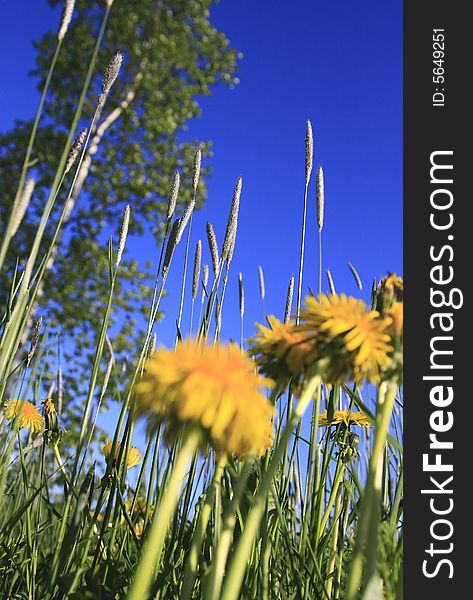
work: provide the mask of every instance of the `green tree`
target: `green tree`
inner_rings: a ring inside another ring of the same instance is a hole
[[[59,241],[49,263],[37,301],[38,310],[50,328],[50,340],[59,333],[62,339],[65,383],[65,402],[80,391],[81,367],[89,360],[87,350],[100,326],[109,287],[106,241],[111,232],[116,236],[124,206],[130,203],[132,210],[130,234],[140,236],[151,231],[157,242],[162,239],[167,199],[174,171],[181,170],[181,190],[178,201],[181,206],[190,199],[193,155],[199,144],[205,156],[210,154],[210,143],[204,140],[181,141],[179,136],[190,119],[200,114],[199,97],[210,94],[216,83],[234,85],[237,56],[224,34],[216,30],[210,19],[211,0],[114,0],[94,76],[89,88],[79,128],[88,126],[95,109],[103,74],[110,59],[118,49],[125,55],[124,64],[93,131],[67,211]],[[0,295],[4,307],[10,288],[11,276],[17,260],[23,261],[28,256],[35,230],[65,142],[105,10],[105,0],[80,0],[60,52],[47,97],[28,171],[36,180],[36,187],[25,217],[10,245],[7,262],[0,276]],[[141,265],[125,258],[113,308],[113,348],[117,357],[124,356],[134,348],[141,332],[133,315],[146,312],[153,275],[149,264]],[[33,121],[17,121],[13,129],[0,135],[0,223],[5,224],[11,208]],[[57,31],[49,31],[36,43],[36,68],[32,73],[38,80],[38,90],[42,88],[56,45]],[[43,249],[48,247],[63,203],[59,197],[43,241]],[[205,183],[200,179],[198,205],[205,199]],[[48,0],[53,7],[61,0]],[[156,254],[150,257],[156,263]]]

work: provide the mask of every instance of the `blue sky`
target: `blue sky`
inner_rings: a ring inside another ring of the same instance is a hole
[[[205,233],[206,220],[213,221],[220,244],[223,238],[234,185],[238,176],[244,177],[238,235],[224,310],[223,337],[239,337],[237,271],[243,271],[246,303],[245,336],[254,334],[254,321],[262,321],[258,287],[258,264],[264,268],[266,288],[266,312],[282,316],[289,276],[297,275],[304,182],[304,143],[306,119],[312,119],[315,144],[315,166],[322,164],[325,173],[326,207],[323,233],[324,269],[330,268],[338,291],[359,294],[346,264],[354,263],[363,281],[368,298],[373,277],[382,277],[388,270],[402,272],[402,1],[392,1],[266,0],[223,0],[212,9],[211,17],[216,26],[227,34],[233,46],[243,53],[238,76],[241,82],[235,89],[217,88],[211,97],[202,99],[202,118],[192,120],[183,136],[213,140],[213,175],[208,181],[209,199],[204,209],[193,218],[192,251],[198,238],[203,240],[205,262],[209,262]],[[35,62],[31,42],[49,28],[57,28],[60,10],[52,10],[45,0],[0,0],[0,130],[9,130],[15,118],[33,117],[38,100],[34,80],[26,75]],[[309,191],[307,247],[304,290],[316,289],[318,264],[315,201],[315,179],[313,175]],[[158,330],[162,343],[172,343],[184,247],[180,247],[169,280],[169,295],[162,305],[168,316]],[[129,252],[149,259],[147,240],[129,245]],[[188,306],[182,322],[188,323]]]
[[[273,1],[223,0],[212,9],[211,18],[244,56],[240,63],[240,83],[235,89],[217,88],[211,97],[202,99],[203,116],[190,122],[185,136],[213,139],[213,176],[208,180],[209,200],[203,211],[194,218],[192,249],[200,237],[204,244],[204,261],[208,261],[204,222],[212,220],[221,243],[235,180],[241,175],[244,179],[237,244],[228,288],[223,335],[237,336],[237,271],[243,272],[246,300],[245,333],[252,335],[254,321],[260,319],[257,266],[262,265],[266,277],[266,312],[282,313],[289,277],[297,273],[304,178],[304,140],[306,119],[311,118],[314,131],[316,165],[322,164],[325,172],[326,206],[323,235],[324,268],[331,268],[337,290],[355,294],[356,288],[346,265],[349,260],[358,269],[368,293],[373,277],[381,277],[387,270],[402,271],[402,4],[399,0],[381,3],[373,0],[332,2],[319,0]],[[33,117],[38,99],[34,80],[26,75],[35,62],[31,41],[45,30],[57,27],[59,11],[51,9],[45,0],[0,0],[0,48],[2,80],[0,88],[0,129],[7,130],[16,118]],[[317,246],[315,211],[315,184],[313,176],[309,194],[305,290],[317,282]],[[177,287],[183,247],[174,264],[176,281],[171,276],[167,313],[178,295]],[[142,255],[146,244],[130,246],[130,252]],[[163,324],[163,342],[167,337],[167,326]]]

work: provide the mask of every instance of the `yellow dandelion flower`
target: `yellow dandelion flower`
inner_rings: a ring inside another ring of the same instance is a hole
[[[129,451],[127,463],[127,470],[141,463],[141,454],[137,447],[131,447]],[[108,465],[112,449],[113,444],[111,440],[108,440],[102,448],[102,452],[104,456]],[[119,441],[116,446],[115,455],[114,461],[117,461],[120,454],[121,448],[121,444]],[[123,461],[125,457],[125,452],[122,459]]]
[[[145,521],[146,509],[146,498],[142,497],[138,497],[135,501],[133,506],[133,499],[128,499],[125,503],[126,510],[132,519],[135,535],[139,538],[143,533]],[[150,504],[148,514],[148,521],[151,521],[155,508],[153,504]],[[125,523],[125,517],[122,516],[120,523],[123,527]]]
[[[133,499],[131,498],[125,501],[125,507],[128,513],[131,513],[132,505],[133,507],[132,515],[146,515],[146,506],[147,502],[146,498],[142,497],[137,497],[133,505]],[[148,515],[150,519],[154,512],[154,505],[151,503],[149,507]]]
[[[384,316],[385,314],[394,303],[403,301],[403,278],[393,273],[389,273],[387,276],[381,279],[374,295],[374,306],[379,313]]]
[[[391,318],[382,319],[377,311],[369,311],[364,302],[355,298],[333,294],[328,296],[321,294],[318,300],[313,297],[306,298],[305,307],[301,314],[302,327],[312,333],[319,358],[319,368],[323,377],[330,383],[341,382],[346,379],[352,379],[360,384],[364,379],[377,384],[380,380],[380,370],[390,364],[389,352],[393,351],[387,329],[391,323]]]
[[[346,410],[338,410],[334,412],[332,420],[328,420],[327,410],[319,415],[319,426],[325,426],[336,425],[343,422],[347,425],[357,425],[361,427],[369,427],[372,425],[372,421],[362,412],[350,412]]]
[[[403,335],[403,302],[395,302],[387,312],[386,316],[392,318],[392,323],[390,327],[391,337],[395,339],[401,339]]]
[[[51,398],[47,397],[46,399],[42,401],[43,407],[43,411],[44,415],[51,417],[55,415],[56,415],[56,409],[54,404]]]
[[[268,316],[270,328],[257,323],[258,332],[256,336],[250,339],[250,352],[255,358],[263,373],[275,380],[281,381],[283,375],[285,385],[292,376],[296,378],[302,374],[306,374],[309,368],[314,362],[314,347],[307,339],[307,333],[297,328],[293,322],[283,323],[274,316]]]
[[[136,386],[136,415],[147,414],[149,429],[155,429],[162,421],[166,421],[166,434],[171,437],[183,426],[197,427],[203,431],[205,441],[219,453],[241,457],[252,455],[261,455],[273,442],[271,419],[274,409],[260,390],[265,387],[271,387],[273,382],[258,375],[250,358],[234,345],[200,347],[195,341],[190,340],[179,344],[175,351],[160,349],[148,360],[143,378]]]
[[[390,308],[386,312],[386,317],[390,318],[391,322],[388,332],[391,337],[394,348],[393,352],[390,354],[391,358],[391,364],[384,369],[384,375],[386,380],[391,379],[401,382],[403,377],[403,302],[393,302]]]
[[[19,422],[19,427],[20,429],[24,427],[31,430],[32,433],[38,432],[42,430],[43,421],[40,413],[36,406],[29,401],[15,400],[14,401],[5,403],[5,407],[4,411],[6,414],[8,420],[13,421],[20,413]]]
[[[394,273],[389,273],[386,277],[381,280],[381,286],[385,294],[392,298],[394,298],[398,301],[403,300],[403,278],[399,276]]]
[[[52,441],[52,437],[51,437],[53,433],[60,436],[60,430],[58,422],[58,418],[55,406],[51,398],[48,397],[42,401],[45,432],[46,440],[48,443]]]

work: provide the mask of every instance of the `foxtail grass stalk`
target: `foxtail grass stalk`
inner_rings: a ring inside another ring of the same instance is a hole
[[[97,423],[99,417],[102,404],[108,385],[113,366],[114,366],[114,358],[111,358],[108,363],[107,366],[102,385],[101,391],[99,396],[95,413],[95,417],[90,428],[86,444],[86,448],[90,448],[93,438]],[[86,458],[86,452],[83,457],[78,470],[80,472],[84,465]]]
[[[89,380],[88,391],[83,413],[75,462],[74,467],[73,482],[79,474],[78,468],[81,452],[86,433],[89,423],[90,413],[101,362],[103,354],[108,326],[112,309],[112,304],[114,293],[118,269],[118,264],[113,272],[106,306],[97,342],[93,363],[91,375]]]
[[[177,170],[174,174],[168,199],[168,203],[166,217],[166,225],[168,226],[173,218],[174,214],[179,193],[180,183],[180,175]]]
[[[192,336],[192,330],[195,302],[197,295],[200,275],[201,267],[202,245],[201,239],[197,242],[194,260],[194,264],[192,282],[191,304],[191,308],[189,330],[189,336]]]
[[[301,241],[299,263],[298,284],[296,306],[296,324],[299,324],[301,303],[302,299],[302,292],[303,274],[305,246],[307,207],[308,186],[309,184],[313,161],[313,140],[312,127],[310,121],[307,121],[306,128],[306,149],[305,172],[305,183],[301,232]]]
[[[235,246],[238,223],[238,218],[240,201],[242,186],[242,178],[240,177],[237,181],[234,190],[230,212],[227,223],[225,235],[222,247],[222,260],[227,261],[227,265],[229,265],[232,259]]]
[[[356,284],[362,295],[363,297],[363,288],[361,279],[356,269],[352,264],[351,262],[348,262],[348,266],[352,274]]]
[[[207,527],[211,513],[217,488],[220,484],[227,460],[224,454],[218,462],[216,466],[211,484],[206,493],[204,502],[200,510],[195,530],[193,535],[192,542],[184,575],[183,587],[180,596],[180,600],[190,600],[192,596],[192,592],[197,572],[198,561]]]
[[[294,276],[292,276],[289,281],[286,299],[284,317],[284,323],[286,323],[290,320],[292,309],[293,296],[294,286]]]
[[[318,229],[318,249],[319,259],[318,280],[318,293],[321,294],[322,290],[322,236],[322,231]]]
[[[151,328],[148,328],[136,366],[131,378],[126,395],[121,407],[114,435],[110,455],[114,456],[116,451],[118,442],[129,406],[135,383],[139,375],[143,371],[144,363],[151,336]],[[165,259],[163,266],[163,273],[161,287],[152,313],[150,316],[150,323],[153,323],[157,316],[165,285],[171,262],[174,246],[168,259],[167,264]],[[112,470],[108,464],[105,476],[109,476]]]
[[[230,564],[229,570],[224,582],[221,600],[237,600],[240,596],[240,592],[249,558],[262,516],[263,516],[267,498],[271,487],[274,475],[292,434],[293,428],[297,426],[320,384],[320,376],[314,376],[308,383],[292,413],[278,444],[275,449],[257,492],[254,498],[254,502],[244,526],[243,531]]]
[[[220,338],[223,306],[228,278],[229,270],[235,247],[238,223],[238,217],[242,185],[242,177],[237,180],[234,190],[230,212],[227,223],[225,235],[222,247],[221,258],[222,265],[219,269],[220,273],[224,263],[226,268],[223,280],[223,289],[220,304],[217,298],[216,317],[216,326],[214,338],[214,345]],[[242,320],[242,288],[240,284],[240,320]],[[259,275],[262,277],[262,270]]]
[[[184,302],[185,290],[186,282],[189,251],[191,231],[192,226],[193,214],[191,214],[189,219],[189,223],[186,242],[184,262],[182,278],[181,286],[181,290],[178,315],[177,324],[177,328],[175,342],[175,347],[177,344],[179,339],[182,317]]]
[[[258,272],[259,286],[260,296],[262,308],[262,322],[264,323],[266,319],[265,306],[265,285],[264,274],[263,270],[261,266],[258,266]]]
[[[311,423],[310,444],[308,452],[309,456],[306,478],[306,494],[305,492],[306,504],[304,513],[302,516],[302,521],[303,525],[300,538],[301,548],[310,532],[310,526],[309,517],[311,513],[310,507],[314,508],[314,497],[312,494],[317,477],[317,471],[320,465],[317,460],[317,452],[320,451],[318,441],[319,421],[319,417],[321,401],[321,394],[322,391],[320,383],[313,406]]]
[[[316,190],[317,212],[318,236],[319,262],[318,285],[318,292],[321,293],[322,289],[322,233],[324,218],[324,207],[325,203],[324,188],[324,176],[322,167],[319,167],[316,175]]]
[[[139,375],[143,371],[144,363],[149,346],[153,324],[157,316],[164,291],[166,282],[174,251],[177,244],[176,239],[176,234],[180,224],[179,219],[176,219],[170,234],[164,258],[162,269],[162,280],[159,292],[156,297],[156,290],[153,294],[153,303],[149,319],[148,328],[137,363],[129,384],[127,393],[121,407],[112,443],[111,452],[111,456],[114,456],[116,451],[118,442],[134,388],[135,383]],[[109,476],[112,470],[108,464],[105,477]]]
[[[58,39],[62,40],[67,32],[74,12],[75,0],[64,0],[61,20],[60,27],[58,33]]]
[[[329,285],[329,289],[331,294],[336,294],[336,291],[332,275],[330,270],[328,268],[326,272],[327,280]]]
[[[306,182],[305,186],[303,206],[302,224],[301,231],[301,236],[300,255],[299,260],[298,283],[297,291],[296,308],[296,324],[299,324],[300,316],[300,312],[302,297],[302,288],[303,272],[304,264],[305,244],[306,228],[307,206],[308,182]]]
[[[80,453],[83,443],[89,419],[92,401],[104,348],[107,337],[107,329],[109,321],[114,290],[118,272],[118,263],[111,272],[110,289],[106,308],[98,340],[91,376],[89,382],[89,387],[88,394],[84,409],[84,414],[81,425],[79,440],[74,467],[74,481],[78,476],[82,468],[84,459],[79,467]],[[130,387],[126,398],[122,405],[112,444],[111,452],[111,456],[115,456],[118,440],[128,406],[132,391],[133,385],[136,379],[139,369],[142,365],[145,357],[146,350],[149,344],[150,332],[148,332]],[[107,467],[106,476],[110,476],[112,460]],[[156,313],[159,307],[159,299],[161,298],[163,286],[157,302]],[[109,260],[112,255],[111,248],[109,248]]]
[[[220,301],[219,303],[217,297],[216,316],[216,328],[214,338],[214,346],[220,338],[222,319],[222,313],[228,279],[229,273],[230,263],[226,260],[226,268],[223,280],[222,292]],[[242,330],[242,324],[243,318],[240,307],[240,329]],[[242,345],[242,332],[241,330],[240,337],[241,347]],[[217,296],[218,294],[218,288],[217,290]]]
[[[200,176],[202,155],[200,147],[195,152],[194,156],[192,190],[192,199],[186,208],[180,221],[180,225],[177,234],[177,244],[180,240],[188,222],[188,227],[185,254],[180,297],[175,344],[176,347],[179,338],[181,325],[185,291],[187,270],[189,250],[192,225],[193,215],[196,199],[197,190]]]
[[[64,36],[61,36],[58,40],[45,82],[33,125],[28,144],[18,186],[13,204],[13,206],[3,237],[2,244],[0,248],[0,269],[1,271],[12,236],[12,227],[15,217],[15,213],[18,207],[19,202],[24,189],[25,181],[30,159],[34,144],[39,123],[47,93],[59,54]]]
[[[240,341],[239,345],[241,350],[243,348],[244,328],[244,317],[245,305],[244,290],[242,273],[240,271],[238,276],[239,290],[239,304],[240,326]]]
[[[207,292],[208,279],[209,275],[209,264],[204,264],[202,268],[202,289],[198,323],[201,323],[204,303]]]
[[[218,308],[218,291],[223,271],[223,261],[221,258],[216,266],[216,270],[214,269],[215,275],[210,292],[208,295],[204,316],[201,323],[198,336],[198,340],[203,344],[207,341],[210,325],[211,316],[214,312],[214,309]],[[227,265],[227,270],[225,275],[228,276],[228,262]]]
[[[220,273],[220,262],[218,250],[218,246],[214,229],[212,223],[207,222],[206,227],[207,236],[209,248],[211,256],[212,264],[214,275],[214,281]]]
[[[166,267],[165,273],[163,273],[163,278],[169,268],[172,255],[177,244],[176,242],[177,230],[179,226],[179,219],[176,220],[171,228],[171,222],[175,207],[170,203],[174,202],[173,197],[174,192],[171,189],[171,194],[168,206],[168,215],[171,215],[166,220],[166,226],[161,248],[156,272],[150,311],[147,330],[148,335],[150,335],[152,331],[154,323],[153,317],[159,286],[159,280],[163,266],[163,260],[167,260],[168,263]],[[168,244],[173,235],[172,247]],[[173,184],[173,185],[177,185],[177,191],[179,183]]]
[[[120,264],[123,252],[125,245],[128,232],[130,217],[130,205],[126,205],[122,219],[121,227],[119,237],[119,241],[116,256],[115,265],[116,269]]]
[[[15,236],[22,222],[28,207],[34,191],[35,183],[35,179],[31,177],[25,181],[23,190],[18,203],[16,207],[13,208],[14,212],[12,220],[10,233],[12,238]]]
[[[371,565],[375,564],[377,548],[373,547],[365,547],[367,540],[373,540],[374,536],[370,535],[370,530],[378,528],[378,519],[375,513],[379,508],[379,504],[375,505],[380,496],[380,488],[379,473],[390,421],[394,404],[397,385],[393,382],[382,382],[378,388],[376,423],[376,429],[373,450],[370,460],[368,475],[365,491],[362,501],[357,534],[345,592],[345,600],[354,600],[358,597],[363,571],[364,554]]]
[[[190,430],[185,437],[183,444],[175,460],[170,478],[167,485],[166,492],[162,498],[159,506],[155,512],[147,540],[135,574],[131,589],[128,595],[128,600],[142,600],[146,598],[154,575],[158,569],[167,532],[174,515],[178,500],[179,489],[190,460],[197,448],[201,438],[199,432],[195,430]]]
[[[25,323],[28,316],[27,305],[31,309],[32,303],[28,304],[27,297],[33,268],[47,222],[65,176],[64,171],[73,137],[79,121],[96,62],[99,50],[104,34],[110,11],[111,5],[107,4],[101,24],[100,30],[96,41],[84,83],[65,145],[43,213],[20,285],[14,310],[10,320],[6,327],[1,341],[2,349],[0,359],[0,380],[13,361],[20,339],[22,327],[22,323]],[[94,123],[97,114],[96,110],[93,120]]]

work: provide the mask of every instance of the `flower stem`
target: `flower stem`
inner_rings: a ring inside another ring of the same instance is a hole
[[[142,600],[147,597],[152,579],[160,562],[166,534],[173,518],[177,506],[179,489],[187,467],[192,456],[198,446],[200,439],[199,431],[191,430],[187,434],[175,462],[166,490],[158,509],[154,515],[147,542],[137,568],[134,580],[127,600]]]
[[[201,508],[193,537],[185,572],[183,585],[180,597],[180,600],[189,600],[192,596],[192,591],[196,577],[198,561],[211,512],[216,490],[220,483],[227,460],[226,455],[223,455],[218,462],[213,477],[212,481],[206,492],[205,500]]]
[[[245,571],[259,525],[264,512],[266,501],[272,482],[273,478],[282,456],[292,434],[293,429],[299,422],[319,386],[320,376],[315,376],[308,383],[288,422],[279,442],[274,451],[270,462],[254,499],[254,503],[246,522],[224,583],[221,600],[237,600],[240,596],[240,589],[243,582]]]
[[[225,571],[225,566],[232,541],[236,518],[236,512],[246,487],[247,481],[254,464],[250,461],[246,461],[241,471],[231,500],[223,516],[223,527],[217,548],[215,550],[215,556],[211,565],[211,570],[205,588],[203,598],[211,600],[218,600]]]
[[[345,466],[342,462],[339,466],[329,499],[320,525],[319,531],[323,532],[327,524],[331,511],[336,499],[338,496],[338,492],[344,476],[345,472]]]
[[[303,272],[304,260],[305,246],[306,224],[307,204],[308,184],[306,181],[304,193],[303,214],[301,234],[301,244],[299,261],[299,265],[298,284],[296,306],[297,310],[296,315],[296,324],[299,324],[301,303],[302,297],[302,288]]]
[[[375,440],[369,466],[368,477],[361,509],[357,535],[345,593],[345,600],[353,600],[357,597],[362,577],[364,552],[367,539],[372,540],[376,538],[372,529],[378,527],[379,519],[373,514],[379,505],[376,501],[380,494],[379,479],[379,470],[382,466],[382,459],[397,388],[394,382],[380,384],[378,391]],[[366,552],[370,565],[375,564],[376,547],[368,547]]]

